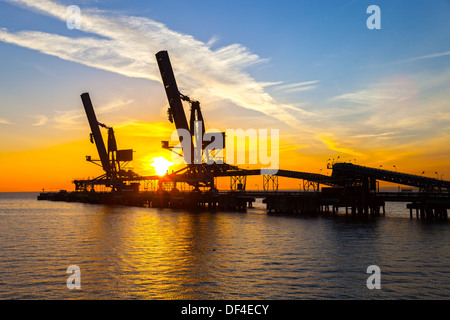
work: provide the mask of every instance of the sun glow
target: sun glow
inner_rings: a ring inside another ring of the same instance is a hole
[[[161,157],[156,157],[150,160],[151,161],[150,165],[155,171],[157,175],[161,176],[165,175],[168,171],[169,167],[170,167],[175,164],[171,162],[164,158],[165,157],[159,156]]]

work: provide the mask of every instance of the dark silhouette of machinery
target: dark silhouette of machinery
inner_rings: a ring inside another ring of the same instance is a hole
[[[98,122],[89,94],[84,92],[81,96],[83,104],[91,130],[90,137],[91,143],[95,143],[100,159],[95,161],[91,156],[86,156],[86,160],[102,167],[105,173],[93,179],[85,180],[74,180],[75,190],[86,190],[89,188],[94,191],[94,185],[103,185],[112,189],[112,191],[118,191],[135,190],[139,188],[139,183],[133,183],[134,180],[139,180],[140,176],[129,169],[125,169],[129,162],[133,160],[133,149],[118,150],[113,127],[109,127],[102,123]],[[108,133],[107,150],[104,142],[100,128],[106,128]]]
[[[186,164],[182,169],[163,176],[142,176],[127,168],[133,157],[133,149],[118,149],[114,129],[98,121],[88,93],[82,93],[81,98],[91,130],[90,139],[97,149],[99,160],[86,155],[86,160],[101,167],[105,173],[95,178],[84,180],[74,180],[75,192],[42,193],[38,196],[38,200],[77,201],[95,203],[114,203],[130,205],[182,208],[217,207],[241,210],[252,203],[256,196],[263,198],[269,211],[282,212],[320,212],[331,206],[334,213],[339,207],[363,214],[373,213],[378,214],[386,201],[412,202],[407,205],[410,210],[410,217],[415,208],[417,217],[432,218],[448,218],[447,210],[450,209],[450,181],[361,166],[351,163],[338,162],[328,164],[333,173],[329,175],[279,169],[273,175],[264,175],[260,169],[245,169],[219,161],[210,161],[210,143],[203,140],[207,135],[203,116],[199,102],[179,92],[167,51],[161,51],[155,54],[169,104],[168,117],[177,130],[179,145],[170,147],[169,141],[162,141],[162,147],[182,157]],[[294,179],[303,180],[304,191],[312,187],[314,192],[278,192],[278,180],[279,176]],[[379,192],[378,181],[384,181],[418,188],[419,192]],[[263,191],[245,191],[246,177],[263,175]],[[231,192],[218,192],[214,181],[219,177],[231,177]],[[140,185],[143,182],[158,182],[158,189],[154,192],[138,192]],[[186,183],[193,187],[193,192],[180,192],[175,185],[179,182]],[[215,146],[219,150],[225,150],[225,133],[210,136],[222,138]],[[110,188],[111,192],[94,192],[98,184]],[[189,123],[184,110],[183,102],[190,104],[190,114]],[[106,129],[108,136],[106,146],[100,129]],[[164,183],[171,189],[165,191]],[[204,188],[207,192],[200,192],[200,188]]]
[[[201,147],[194,147],[195,131],[195,125],[198,124],[201,129],[198,135],[204,136],[205,132],[205,128],[204,119],[200,107],[200,103],[179,92],[167,50],[156,53],[157,62],[159,67],[163,83],[169,104],[168,115],[169,121],[175,124],[176,130],[184,130],[190,134],[190,141],[184,144],[184,149],[188,148],[190,150],[182,150],[184,159],[187,165],[173,174],[182,175],[182,180],[195,187],[197,191],[201,187],[205,187],[211,189],[215,189],[214,180],[215,177],[224,175],[226,171],[243,171],[243,169],[222,162],[220,163],[215,162],[208,164],[203,161],[203,154],[207,145],[201,140]],[[190,103],[190,120],[188,124],[182,101]],[[162,141],[163,148],[174,151],[167,141]],[[222,132],[222,150],[225,146],[225,134]],[[180,143],[183,143],[183,137],[179,136]]]
[[[179,92],[167,50],[156,53],[156,58],[165,90],[168,99],[169,107],[167,112],[169,121],[175,124],[176,132],[184,131],[187,135],[179,135],[179,141],[182,146],[181,150],[174,150],[175,146],[170,146],[168,141],[162,141],[162,147],[176,153],[185,159],[186,166],[176,172],[168,173],[164,176],[141,176],[126,167],[133,158],[133,149],[118,150],[113,128],[98,122],[89,94],[84,92],[81,97],[91,131],[90,136],[91,142],[95,143],[100,160],[93,160],[89,155],[85,159],[102,167],[104,174],[93,179],[83,180],[74,180],[76,191],[93,190],[96,185],[104,185],[114,191],[138,191],[140,182],[147,180],[158,180],[160,188],[163,182],[173,183],[175,189],[177,182],[184,182],[194,187],[198,192],[202,187],[211,190],[216,190],[214,178],[230,176],[232,189],[245,190],[246,176],[261,175],[261,171],[254,169],[244,169],[221,161],[210,163],[204,162],[204,154],[208,155],[207,144],[195,140],[197,134],[202,137],[206,134],[204,119],[199,102]],[[327,185],[339,190],[358,187],[366,198],[370,192],[377,191],[377,181],[387,181],[417,187],[421,190],[428,192],[450,190],[450,182],[429,178],[384,170],[365,167],[347,163],[334,163],[329,169],[333,170],[331,176],[298,171],[280,170],[273,176],[264,176],[264,183],[272,181],[278,190],[278,181],[274,179],[279,176],[307,181],[318,192],[320,185]],[[188,122],[183,106],[183,102],[190,104],[190,117]],[[107,146],[106,148],[100,128],[106,129],[108,134]],[[219,147],[225,149],[225,134],[221,132],[223,144]]]

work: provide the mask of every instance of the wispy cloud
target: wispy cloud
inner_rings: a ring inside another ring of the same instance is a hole
[[[351,111],[357,109],[362,110],[361,115],[363,118],[358,119],[358,122],[363,124],[372,130],[376,127],[381,128],[392,128],[388,130],[394,130],[402,128],[407,128],[411,123],[412,118],[418,114],[421,115],[427,111],[420,107],[419,101],[421,85],[413,78],[406,76],[395,76],[395,77],[384,79],[370,87],[364,88],[358,91],[342,94],[331,99],[332,102],[343,102],[348,105],[352,105]]]
[[[298,92],[310,90],[315,88],[319,81],[318,80],[314,80],[314,81],[301,82],[297,83],[282,85],[276,87],[276,90],[279,90],[288,93]]]
[[[287,90],[284,91],[287,93],[292,93],[297,92],[308,91],[316,88],[316,86],[303,86],[305,87],[300,87],[294,88]]]
[[[147,18],[121,15],[111,15],[101,12],[82,9],[81,29],[90,35],[75,38],[36,31],[23,31],[13,33],[0,28],[0,41],[14,44],[32,49],[67,60],[132,77],[161,81],[154,54],[161,50],[168,50],[173,64],[180,90],[185,89],[190,93],[206,95],[217,100],[223,99],[230,101],[240,107],[259,111],[294,127],[304,124],[289,111],[292,106],[278,102],[264,90],[264,85],[259,83],[246,72],[245,68],[266,61],[239,44],[234,44],[213,50],[211,46],[216,43],[218,38],[214,37],[207,43],[197,40],[192,36],[171,30],[161,23]],[[10,0],[11,3],[52,16],[65,22],[67,18],[66,6],[50,0],[33,1],[29,0]]]
[[[46,124],[48,120],[48,117],[43,115],[35,115],[37,116],[32,116],[38,121],[32,124],[34,126],[41,126]]]
[[[60,129],[71,130],[75,128],[80,128],[80,123],[86,123],[85,114],[82,109],[72,109],[70,110],[56,110],[54,116],[49,119],[47,118],[48,122]],[[129,106],[134,100],[129,100],[125,101],[121,100],[111,101],[104,105],[96,107],[96,114],[97,116],[111,112],[115,110]]]
[[[4,118],[0,118],[0,124],[5,124],[8,125],[13,123],[8,120]]]
[[[363,155],[359,152],[348,146],[344,146],[332,133],[324,133],[317,136],[318,140],[323,142],[330,149],[337,152],[348,155],[357,156],[361,156]]]
[[[82,110],[65,110],[64,111],[58,110],[55,111],[55,114],[52,120],[56,127],[62,129],[68,129],[73,130],[74,127],[79,127],[80,124],[83,116],[84,116]]]
[[[280,81],[275,81],[277,82],[259,82],[260,85],[264,87],[276,86],[281,84],[284,82]]]
[[[302,87],[313,85],[318,83],[319,81],[317,80],[312,81],[302,82],[290,84],[279,86],[278,89],[289,89],[293,88]]]
[[[376,87],[368,88],[353,92],[340,95],[333,98],[330,100],[345,100],[352,103],[357,104],[367,105],[378,108],[390,103],[391,105],[412,99],[417,93],[417,89],[412,87],[411,85],[407,86],[403,83],[399,83],[387,82]]]
[[[387,65],[401,64],[405,63],[414,62],[418,61],[423,60],[438,58],[448,56],[450,55],[450,51],[444,51],[446,52],[442,52],[425,55],[411,58],[406,59],[392,62]]]
[[[333,107],[341,106],[341,109],[333,109],[333,116],[341,126],[342,130],[329,129],[335,133],[339,133],[339,142],[346,145],[355,146],[359,150],[390,150],[394,153],[399,152],[398,147],[402,146],[417,150],[419,145],[426,149],[428,141],[434,137],[441,136],[448,124],[449,96],[448,86],[450,82],[450,74],[448,69],[440,72],[421,72],[417,74],[404,74],[391,76],[381,79],[352,92],[345,93],[332,98],[330,102]],[[411,141],[415,141],[415,145],[411,146]],[[341,124],[348,123],[347,127]],[[330,148],[334,146],[329,144]]]

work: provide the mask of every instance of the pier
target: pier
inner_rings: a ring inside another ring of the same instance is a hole
[[[58,192],[43,192],[38,196],[38,200],[73,202],[96,204],[128,206],[151,208],[166,208],[190,210],[194,211],[203,210],[215,211],[219,210],[243,212],[252,207],[256,199],[262,199],[262,203],[265,204],[267,213],[274,214],[291,214],[299,216],[305,216],[330,214],[334,215],[341,214],[356,216],[385,216],[385,202],[399,202],[406,203],[405,210],[409,209],[411,218],[418,218],[428,220],[448,220],[448,209],[450,209],[450,195],[414,192],[407,193],[403,192],[383,192],[371,194],[365,206],[359,196],[344,189],[338,190],[331,188],[325,188],[321,191],[304,192],[288,191],[217,191],[213,192],[181,191],[176,190],[168,191],[116,192],[97,192],[93,191],[75,192],[68,192],[63,190]]]
[[[54,192],[42,193],[38,196],[38,200],[73,202],[96,204],[130,206],[152,208],[166,208],[192,210],[220,210],[244,212],[247,208],[251,207],[255,199],[252,195],[240,192],[211,192],[181,191],[176,190],[168,191],[121,192],[68,192],[63,190],[58,192]]]

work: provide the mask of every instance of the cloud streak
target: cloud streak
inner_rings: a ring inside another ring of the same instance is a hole
[[[329,149],[343,154],[355,156],[362,156],[362,153],[359,152],[349,147],[345,146],[338,142],[338,139],[331,133],[326,133],[318,135],[317,139],[325,144],[328,148]]]
[[[46,116],[42,115],[37,115],[33,117],[37,118],[35,119],[38,121],[32,124],[34,126],[41,126],[46,124],[48,120],[48,118]]]
[[[73,130],[74,127],[79,127],[80,123],[84,122],[85,114],[82,109],[74,109],[70,110],[56,110],[54,116],[49,119],[45,118],[45,123],[49,122],[53,124],[58,128],[63,129],[68,129]],[[115,110],[121,108],[128,106],[134,101],[132,100],[118,100],[116,101],[112,101],[102,106],[96,107],[96,115],[100,116]],[[33,125],[39,125],[38,123]],[[44,124],[43,122],[39,124]]]
[[[0,118],[0,124],[6,124],[7,125],[12,124],[10,121],[4,118]]]
[[[206,100],[227,100],[240,107],[261,112],[293,127],[306,126],[303,122],[291,114],[292,105],[279,103],[264,90],[264,83],[259,83],[245,72],[245,68],[265,61],[240,44],[234,44],[214,50],[210,47],[216,41],[216,37],[207,43],[202,42],[191,36],[171,30],[161,23],[147,18],[114,15],[110,16],[104,12],[82,9],[81,14],[81,30],[91,35],[77,38],[36,31],[24,31],[12,33],[5,29],[0,29],[0,41],[28,48],[66,60],[130,77],[141,78],[161,82],[160,76],[154,55],[158,51],[165,50],[169,52],[180,89],[184,93],[201,97],[206,94]],[[54,17],[65,22],[68,17],[66,6],[49,0],[34,1],[28,0],[9,0],[10,3]],[[302,90],[297,86],[290,90]]]
[[[319,81],[317,80],[313,80],[315,81],[311,81],[296,83],[284,85],[277,87],[277,89],[282,89],[280,90],[289,89],[287,90],[294,89],[300,87],[305,87],[317,84]]]
[[[319,81],[317,80],[313,80],[315,81],[310,81],[297,83],[282,85],[277,86],[274,90],[281,91],[282,91],[286,93],[292,93],[306,91],[316,88]]]
[[[445,51],[447,52],[443,52],[425,55],[423,56],[415,57],[398,61],[392,62],[386,65],[404,64],[402,63],[405,63],[414,62],[422,60],[432,59],[442,57],[448,56],[450,55],[450,51]]]

